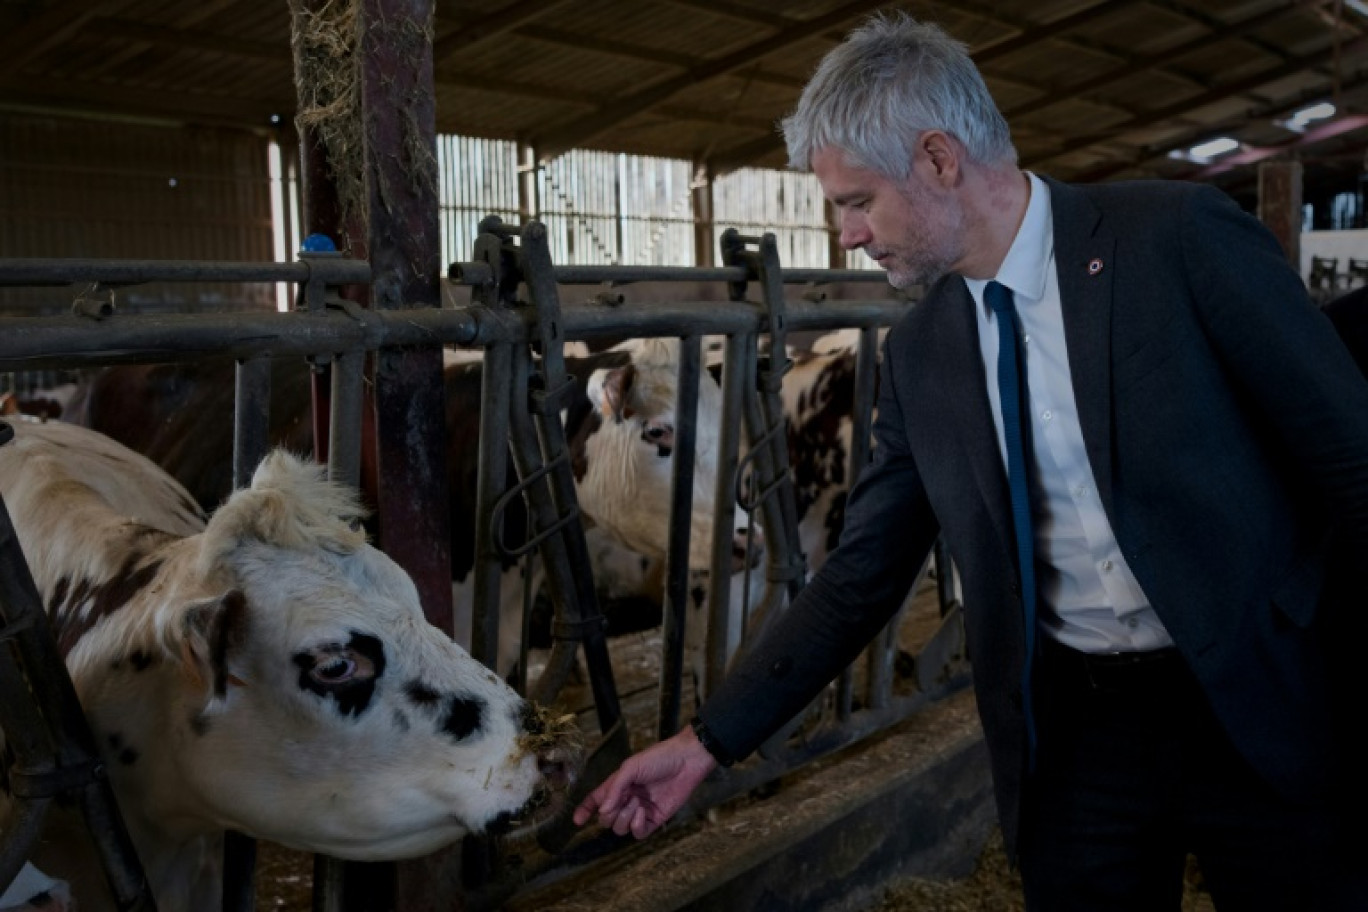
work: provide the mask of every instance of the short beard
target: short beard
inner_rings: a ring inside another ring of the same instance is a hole
[[[893,287],[903,289],[919,284],[928,287],[953,271],[954,264],[964,255],[962,235],[964,220],[963,211],[935,198],[925,187],[914,190],[904,188],[899,190],[913,208],[936,213],[938,224],[934,232],[925,230],[925,221],[917,235],[909,238],[903,249],[916,251],[918,258],[898,273],[888,271],[888,280]]]

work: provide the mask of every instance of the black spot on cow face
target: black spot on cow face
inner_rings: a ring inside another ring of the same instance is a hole
[[[641,440],[656,446],[658,458],[665,459],[669,458],[672,454],[674,438],[674,429],[672,425],[656,420],[641,422]]]
[[[348,642],[321,645],[295,654],[293,661],[300,670],[298,683],[300,687],[321,697],[335,699],[337,708],[343,715],[358,716],[365,712],[372,702],[376,684],[383,675],[386,663],[383,643],[374,636],[352,631]]]
[[[129,766],[134,765],[140,756],[138,751],[131,746],[125,744],[120,733],[114,732],[107,735],[107,741],[112,753],[120,763]]]
[[[485,703],[481,700],[454,697],[449,704],[447,714],[441,725],[441,730],[452,737],[455,741],[463,741],[480,728],[482,723]]]
[[[419,706],[433,706],[440,700],[440,694],[419,681],[412,681],[406,685],[404,691],[406,696],[414,703]]]

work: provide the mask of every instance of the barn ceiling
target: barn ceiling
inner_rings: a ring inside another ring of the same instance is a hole
[[[1010,123],[1025,167],[1066,179],[1093,181],[1139,176],[1184,176],[1251,191],[1258,163],[1280,156],[1303,161],[1308,197],[1321,186],[1352,190],[1363,171],[1368,128],[1368,5],[1362,0],[1044,0],[879,3],[868,0],[512,0],[437,0],[433,42],[437,119],[439,131],[531,142],[543,159],[577,146],[708,161],[718,173],[745,166],[784,167],[784,154],[774,125],[791,107],[817,60],[872,11],[898,7],[941,24],[969,46]],[[295,104],[289,4],[284,0],[0,0],[0,106],[16,110],[269,128],[274,116],[289,124]],[[1172,156],[1217,135],[1242,142],[1240,150],[1204,164]],[[1297,109],[1326,100],[1337,105],[1336,118],[1296,130],[1278,124]]]

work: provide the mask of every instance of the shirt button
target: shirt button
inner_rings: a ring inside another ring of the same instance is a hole
[[[1052,417],[1052,413],[1049,409],[1042,412],[1042,417],[1045,421],[1049,421]]]
[[[1104,560],[1101,566],[1103,572],[1108,573],[1112,571],[1113,567],[1113,562],[1109,559]]]

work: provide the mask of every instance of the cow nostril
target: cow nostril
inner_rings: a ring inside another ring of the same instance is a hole
[[[562,757],[552,756],[538,757],[538,769],[548,788],[555,790],[562,790],[571,784],[573,777],[573,766]]]
[[[506,811],[500,813],[488,823],[485,830],[488,835],[499,835],[508,832],[517,818],[513,812]]]

